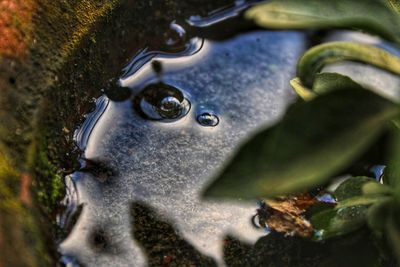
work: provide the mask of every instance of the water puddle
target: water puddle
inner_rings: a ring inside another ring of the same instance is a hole
[[[60,246],[64,261],[74,267],[79,263],[85,266],[140,266],[177,263],[198,266],[223,265],[223,246],[225,237],[230,234],[248,242],[255,242],[264,232],[256,229],[251,222],[258,206],[256,201],[247,203],[213,202],[200,199],[201,192],[239,144],[260,127],[277,120],[294,97],[288,82],[294,76],[297,59],[305,49],[305,35],[299,32],[254,30],[218,40],[211,37],[203,38],[199,32],[207,33],[208,28],[237,16],[247,5],[239,2],[237,7],[218,12],[207,18],[192,17],[182,24],[173,22],[168,33],[164,37],[166,49],[162,51],[141,50],[123,70],[117,86],[96,101],[96,110],[86,116],[86,120],[77,130],[75,136],[76,142],[81,151],[81,168],[69,176],[71,194],[67,196],[69,214],[60,219],[61,225],[70,224],[70,218],[80,206],[80,215],[72,230]]]
[[[263,31],[250,26],[242,21],[240,13],[252,3],[237,1],[235,6],[214,12],[207,17],[193,16],[184,21],[174,21],[167,32],[159,38],[163,41],[158,49],[142,48],[122,70],[115,87],[108,89],[96,102],[96,109],[85,116],[85,122],[75,131],[75,142],[81,152],[80,161],[81,167],[66,178],[68,190],[64,203],[68,208],[59,217],[58,223],[69,235],[60,245],[61,258],[67,266],[167,266],[172,264],[176,266],[225,266],[223,252],[231,251],[226,244],[237,244],[226,236],[233,236],[245,242],[252,243],[266,233],[254,226],[254,217],[259,207],[257,202],[218,202],[200,199],[202,191],[239,145],[261,127],[275,122],[295,98],[288,81],[294,77],[297,60],[307,47],[306,33],[292,31]],[[324,195],[319,201],[331,201]],[[352,68],[352,64],[345,66],[347,71]],[[345,38],[333,35],[333,39]]]

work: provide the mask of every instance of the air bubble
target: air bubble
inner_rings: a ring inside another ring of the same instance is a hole
[[[164,34],[164,40],[165,44],[169,49],[176,50],[181,50],[186,47],[187,35],[185,29],[181,26],[175,23],[171,23],[170,26],[169,30],[165,33]]]
[[[219,118],[214,114],[210,112],[205,112],[197,116],[197,120],[200,125],[208,127],[214,127],[218,125],[219,123]]]
[[[189,112],[190,108],[190,102],[186,99],[181,91],[175,87],[160,82],[147,85],[134,99],[134,109],[143,117],[147,119],[154,120],[158,120],[168,122],[177,120],[185,116]]]

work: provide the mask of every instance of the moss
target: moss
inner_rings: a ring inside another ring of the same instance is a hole
[[[58,169],[49,161],[47,153],[47,140],[43,139],[39,143],[35,157],[32,161],[33,165],[32,167],[36,176],[41,178],[36,180],[34,194],[36,194],[39,205],[46,215],[51,213],[59,204],[62,199],[64,194],[63,181],[61,176],[58,172]]]
[[[0,238],[6,242],[0,242],[0,250],[3,255],[14,255],[3,258],[0,262],[4,266],[49,266],[50,259],[44,247],[44,245],[36,219],[35,207],[30,205],[32,203],[21,201],[20,180],[22,174],[17,171],[10,160],[5,157],[0,150]],[[15,251],[18,251],[18,257],[16,256]]]

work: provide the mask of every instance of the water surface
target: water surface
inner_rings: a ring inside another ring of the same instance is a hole
[[[157,219],[168,222],[189,246],[211,262],[223,264],[222,249],[224,238],[229,232],[251,243],[265,233],[254,228],[250,220],[257,208],[257,201],[245,203],[214,202],[200,199],[201,192],[227,160],[238,145],[248,138],[259,128],[273,123],[281,116],[287,106],[295,97],[287,82],[295,75],[296,61],[305,48],[305,35],[299,32],[281,31],[251,31],[219,42],[197,37],[190,38],[176,53],[141,50],[123,71],[120,81],[120,87],[129,88],[129,93],[117,101],[110,100],[106,95],[97,100],[97,107],[76,133],[77,145],[83,150],[82,158],[83,169],[72,174],[70,178],[75,184],[79,202],[83,204],[82,212],[73,230],[60,247],[62,254],[73,257],[86,266],[145,266],[146,260],[142,245],[133,235],[136,217],[131,211],[132,203],[140,203],[155,212]],[[182,102],[187,107],[179,114]],[[152,246],[157,247],[157,239]]]

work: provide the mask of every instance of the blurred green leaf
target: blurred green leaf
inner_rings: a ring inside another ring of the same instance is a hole
[[[340,184],[334,192],[335,198],[336,196],[337,201],[341,201],[358,196],[362,196],[362,189],[365,184],[375,180],[373,179],[375,178],[373,178],[361,176],[357,177],[352,177],[346,180]]]
[[[323,183],[333,174],[351,164],[353,159],[362,153],[384,128],[386,122],[398,114],[399,110],[397,105],[371,92],[364,90],[352,89],[354,90],[337,90],[320,96],[310,101],[298,103],[290,107],[283,119],[275,125],[258,133],[241,147],[229,163],[222,171],[219,176],[206,190],[205,196],[214,197],[254,198],[261,197],[269,197],[302,191]]]
[[[391,9],[398,13],[400,13],[400,1],[398,0],[386,0],[387,4],[389,5]]]
[[[267,28],[278,29],[296,29],[319,28],[347,28],[360,30],[375,34],[394,42],[400,43],[400,19],[398,15],[385,1],[375,0],[309,0],[274,0],[256,5],[248,10],[245,14],[245,18],[253,20],[260,26]]]
[[[300,59],[297,66],[297,75],[300,79],[303,85],[309,88],[313,87],[314,80],[316,76],[326,65],[341,61],[355,61],[369,64],[395,74],[400,75],[400,58],[397,57],[382,49],[369,45],[350,42],[331,42],[315,46],[304,53]],[[347,80],[345,84],[349,83],[353,84],[351,80]]]
[[[311,223],[317,232],[315,238],[318,240],[325,240],[325,239],[341,235],[346,234],[359,228],[365,224],[366,219],[367,207],[365,206],[354,206],[346,208],[326,210],[311,217]]]
[[[388,162],[386,167],[384,171],[384,175],[383,179],[384,183],[396,188],[400,195],[400,129],[396,127],[392,127],[390,130],[390,141],[388,147]]]
[[[367,217],[367,222],[369,227],[376,233],[381,232],[385,227],[388,213],[390,213],[390,207],[393,201],[392,199],[387,199],[389,200],[382,201],[373,205],[372,205],[368,208]]]
[[[396,217],[394,213],[391,214],[386,222],[386,234],[395,256],[397,260],[397,264],[400,265],[400,224]],[[399,215],[398,213],[397,216]]]

